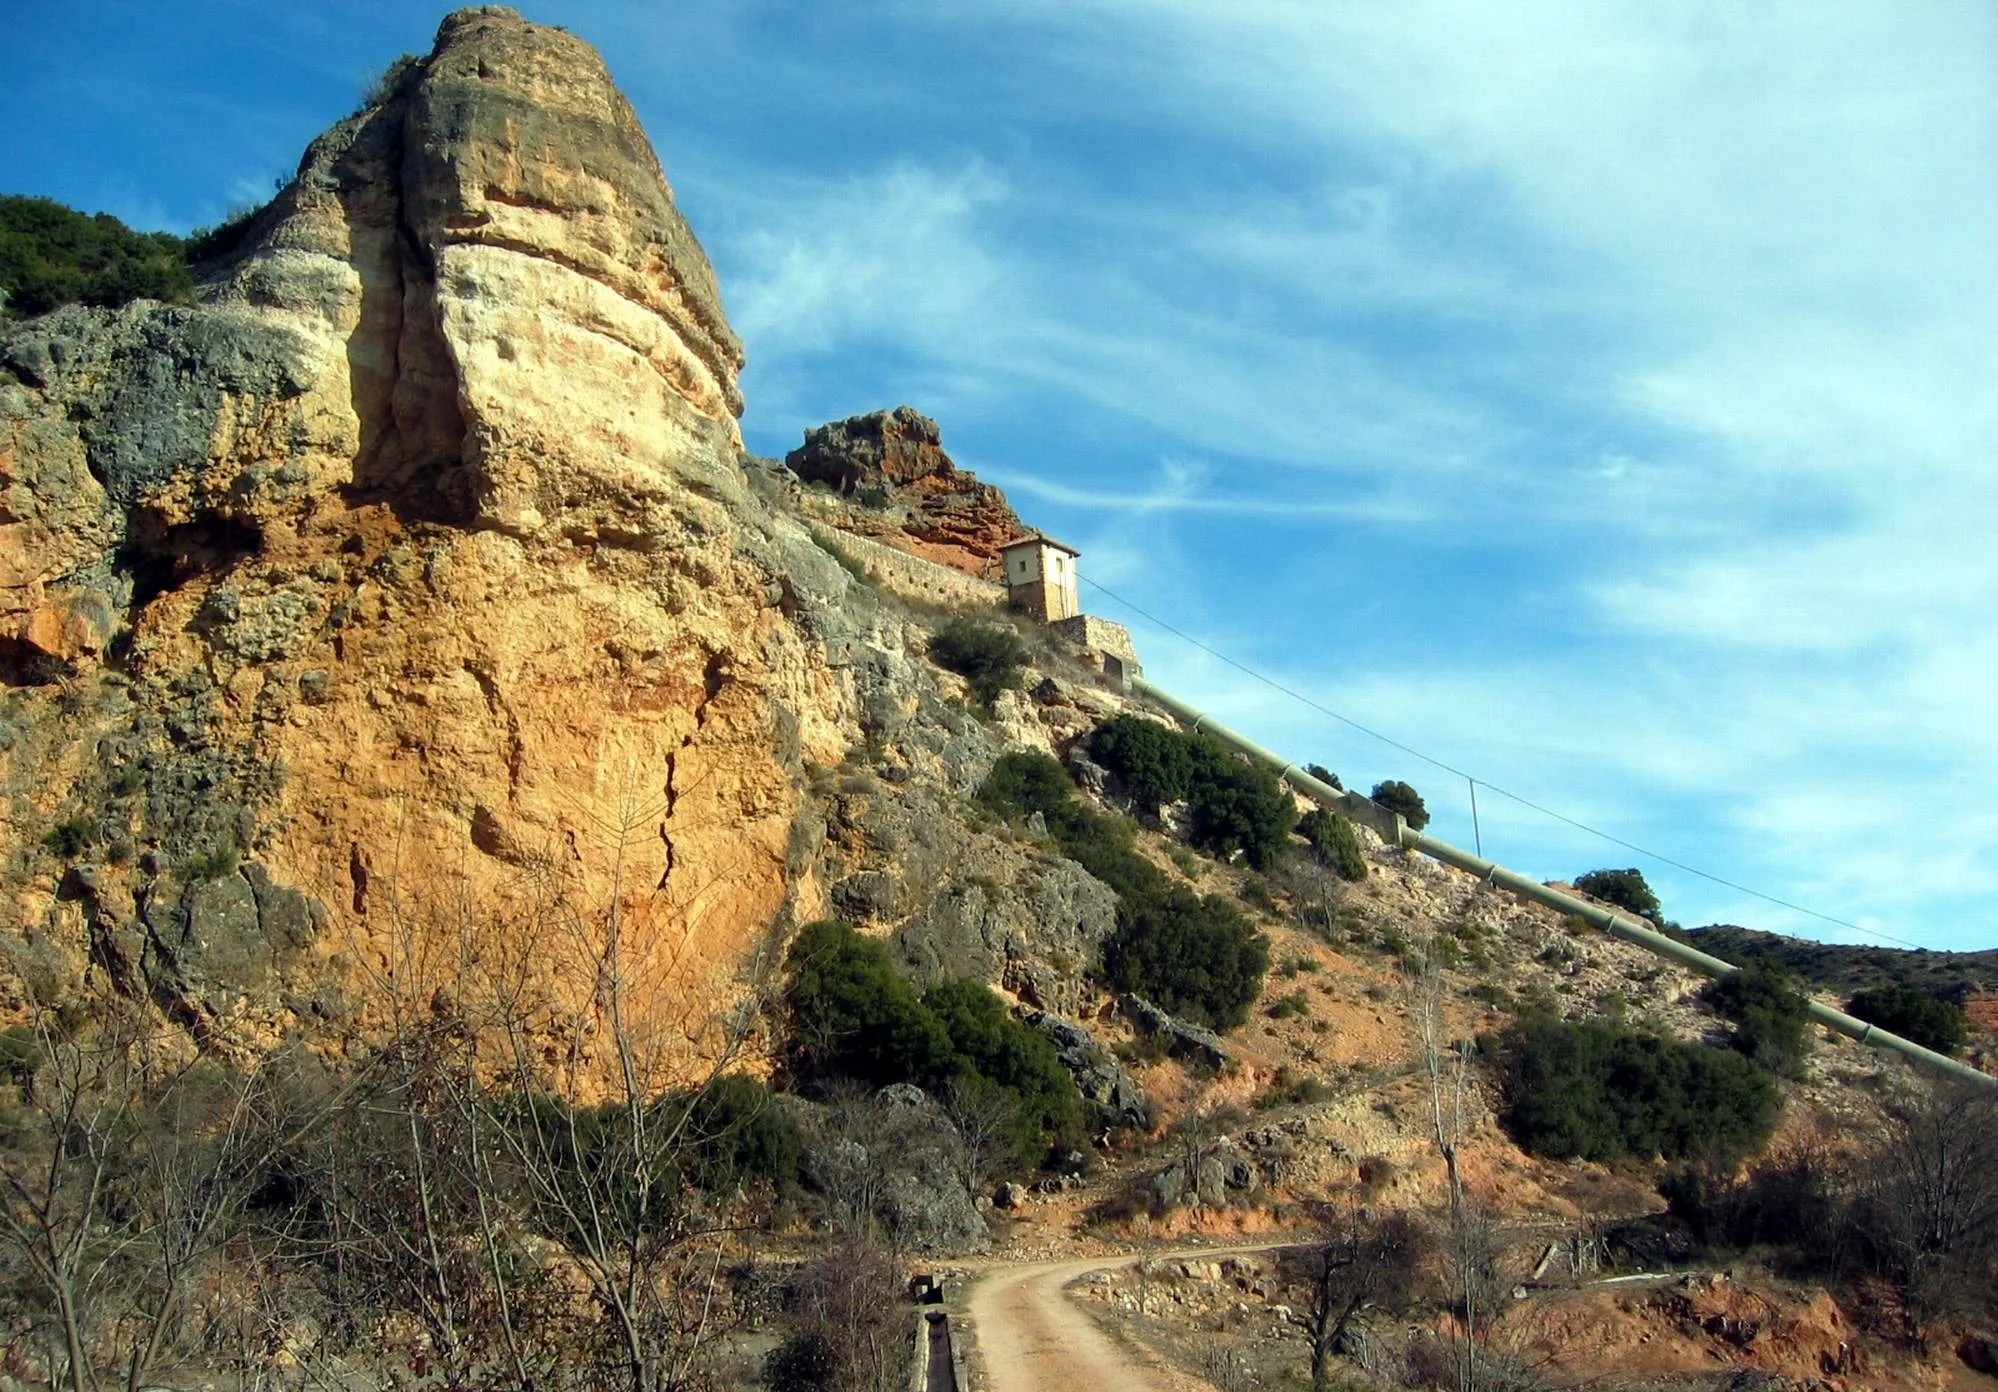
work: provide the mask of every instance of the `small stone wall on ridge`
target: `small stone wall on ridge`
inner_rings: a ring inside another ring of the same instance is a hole
[[[1006,588],[941,564],[916,557],[881,542],[841,530],[827,528],[826,539],[855,559],[882,587],[913,598],[944,605],[981,604],[997,606],[1006,602]]]

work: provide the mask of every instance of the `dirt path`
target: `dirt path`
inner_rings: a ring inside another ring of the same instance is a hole
[[[1183,1392],[1208,1385],[1150,1355],[1110,1340],[1064,1292],[1064,1287],[1085,1273],[1128,1265],[1144,1259],[1198,1259],[1265,1250],[1286,1244],[1263,1243],[1226,1247],[1191,1247],[1169,1251],[997,1267],[981,1278],[969,1294],[968,1309],[983,1370],[984,1392]]]

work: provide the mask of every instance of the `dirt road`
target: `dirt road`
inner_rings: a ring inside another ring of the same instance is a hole
[[[1084,1273],[1128,1265],[1145,1258],[1128,1254],[994,1268],[970,1292],[968,1305],[987,1392],[1188,1392],[1208,1384],[1107,1337],[1062,1290]],[[1269,1249],[1268,1243],[1225,1248],[1197,1247],[1146,1255],[1155,1259],[1201,1258]]]

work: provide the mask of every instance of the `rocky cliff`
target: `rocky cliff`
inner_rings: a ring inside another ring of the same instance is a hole
[[[1053,900],[1086,935],[1106,928],[1108,895],[1083,876],[994,856],[981,885],[1029,884],[929,908],[969,853],[938,821],[1008,739],[1046,742],[1048,728],[1014,697],[995,726],[950,707],[910,620],[860,585],[768,498],[784,491],[739,444],[739,349],[714,279],[631,109],[588,44],[495,7],[448,17],[430,54],[390,73],[379,100],[328,130],[186,308],[69,309],[0,330],[0,1010],[112,988],[149,998],[201,1039],[242,1046],[436,998],[467,960],[517,950],[585,1055],[612,923],[622,972],[655,1023],[697,1041],[773,931],[830,903],[878,923],[921,917],[921,956],[975,959],[995,979]],[[868,746],[897,779],[857,791],[807,777]],[[465,948],[469,921],[505,925],[494,945]]]

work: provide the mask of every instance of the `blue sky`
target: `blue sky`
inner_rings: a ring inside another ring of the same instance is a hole
[[[1493,0],[884,0],[737,4],[546,3],[523,11],[595,42],[644,119],[748,347],[746,440],[779,455],[817,421],[907,402],[938,418],[957,459],[1007,489],[1025,518],[1084,550],[1084,574],[1237,660],[1455,768],[1724,879],[1930,948],[1997,946],[1998,681],[1998,9],[1982,3],[1498,3]],[[191,228],[261,196],[397,52],[426,50],[442,4],[0,2],[12,63],[1,97],[0,190],[43,193],[147,227]],[[1355,787],[1398,776],[1425,792],[1444,838],[1472,843],[1465,784],[1228,668],[1091,592],[1091,610],[1130,622],[1153,679],[1278,749],[1334,767]],[[1543,878],[1638,863],[1682,923],[1728,921],[1838,940],[1866,939],[1608,844],[1483,789],[1478,800],[1486,852]]]

